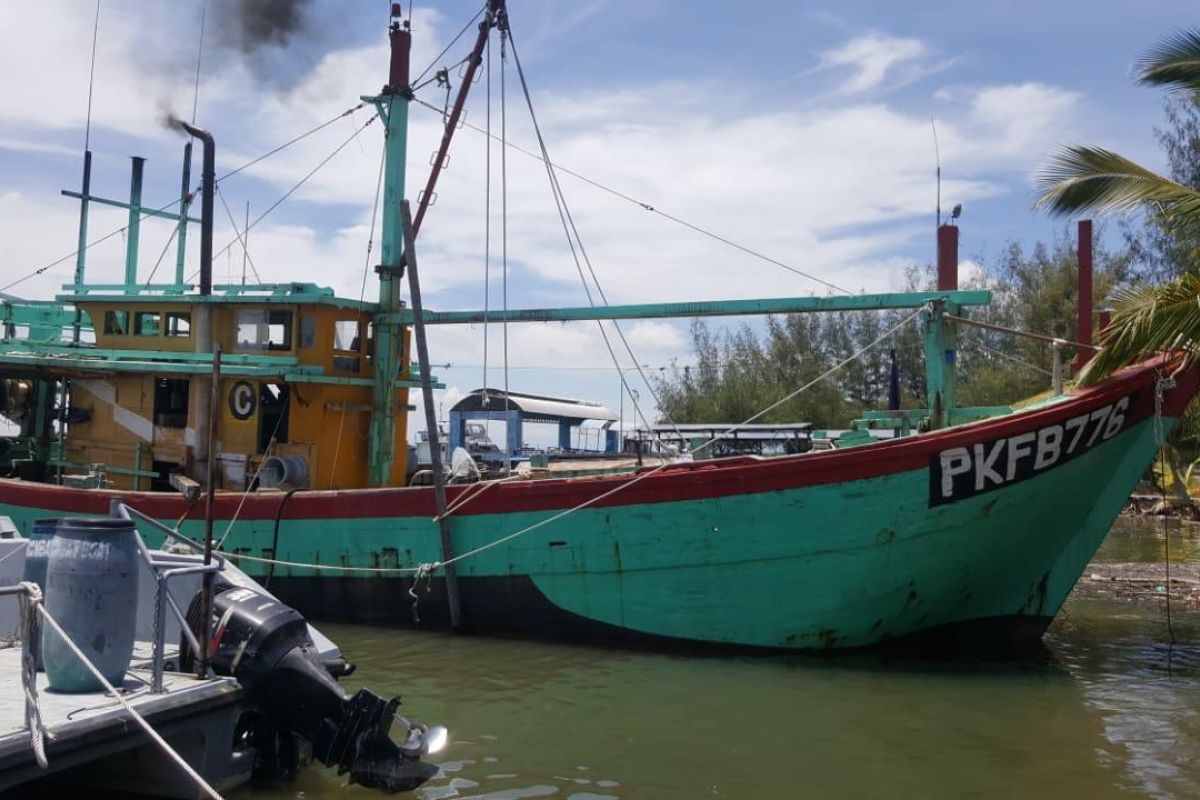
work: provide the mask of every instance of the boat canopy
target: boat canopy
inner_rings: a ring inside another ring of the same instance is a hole
[[[599,403],[581,400],[512,392],[506,393],[501,389],[481,388],[471,392],[452,408],[451,412],[502,412],[507,409],[520,412],[525,422],[578,424],[587,421],[616,422],[618,418],[614,412]]]

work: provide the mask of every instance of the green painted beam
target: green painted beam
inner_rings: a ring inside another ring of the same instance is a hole
[[[992,293],[987,290],[867,294],[847,296],[800,297],[671,303],[528,309],[425,312],[426,324],[461,324],[491,322],[552,322],[652,318],[747,315],[901,309],[917,308],[935,300],[942,300],[961,307],[987,305],[992,301]],[[388,320],[404,324],[412,324],[412,313],[406,309],[386,316]]]
[[[61,288],[66,291],[56,297],[57,302],[119,301],[144,303],[183,302],[190,304],[242,304],[293,305],[306,304],[323,305],[365,311],[375,311],[378,306],[374,303],[337,297],[330,289],[309,284],[214,285],[214,294],[207,296],[186,293],[195,288],[193,284],[148,284],[129,286],[122,284],[88,284],[81,286],[65,283]]]
[[[129,210],[132,205],[128,202],[109,199],[90,195],[85,197],[82,193],[62,189],[61,194],[67,197],[83,200]],[[138,206],[140,217],[152,217],[178,221],[180,217],[178,213],[162,210],[151,209]],[[202,220],[188,216],[188,222],[199,224]]]
[[[138,361],[134,360],[115,362],[109,360],[83,357],[59,357],[40,353],[16,353],[0,350],[0,364],[46,370],[55,373],[70,371],[90,371],[111,374],[115,371],[145,373],[174,374],[210,374],[212,366],[199,363],[150,361]],[[281,369],[266,366],[232,365],[227,368],[222,358],[222,375],[226,377],[272,377],[281,375]]]
[[[113,466],[104,464],[77,462],[59,459],[50,459],[46,462],[51,466],[82,469],[89,469],[94,466],[98,466],[101,471],[110,473],[140,477],[158,478],[160,474],[155,471]]]
[[[129,349],[96,348],[88,346],[72,346],[67,343],[44,344],[28,342],[23,340],[1,340],[0,351],[27,353],[31,356],[50,357],[103,359],[119,363],[124,360],[147,361],[157,361],[165,363],[194,362],[212,366],[212,353],[200,353],[188,351],[139,350]],[[273,356],[237,353],[222,353],[222,365],[241,365],[271,367],[295,367],[300,363],[295,356]]]

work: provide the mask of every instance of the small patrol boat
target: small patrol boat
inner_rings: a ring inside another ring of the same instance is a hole
[[[247,782],[282,784],[314,760],[348,775],[350,782],[390,793],[413,790],[437,773],[437,767],[421,759],[446,746],[445,728],[412,723],[397,714],[400,698],[385,699],[365,688],[347,695],[336,679],[353,671],[335,644],[308,625],[304,618],[224,559],[206,560],[176,538],[167,550],[148,550],[137,536],[129,510],[117,503],[111,518],[40,521],[32,539],[23,538],[9,519],[0,517],[0,627],[8,646],[0,648],[0,791],[41,786],[130,791],[161,797],[213,797]]]

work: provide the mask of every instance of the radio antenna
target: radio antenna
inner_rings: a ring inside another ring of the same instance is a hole
[[[931,114],[931,126],[935,151],[936,177],[936,227],[941,226],[941,211],[940,207],[941,187],[941,176],[940,153],[935,121]]]

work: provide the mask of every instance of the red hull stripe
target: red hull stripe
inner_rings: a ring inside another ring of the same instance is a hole
[[[1060,423],[1135,392],[1126,420],[1129,427],[1155,414],[1155,383],[1162,363],[1152,362],[1124,370],[1097,386],[1075,392],[1070,399],[1041,409],[928,434],[846,450],[766,459],[738,458],[674,465],[594,504],[594,508],[713,498],[859,480],[927,468],[931,458],[941,451]],[[338,519],[434,516],[436,512],[432,487],[298,492],[284,505],[284,519]],[[77,489],[0,479],[0,502],[47,511],[106,515],[111,499],[122,498],[143,512],[160,519],[176,519],[187,509],[181,497],[168,493],[128,492]],[[628,475],[502,483],[466,504],[456,515],[560,510],[573,507],[631,480]],[[1177,386],[1164,394],[1163,415],[1177,417],[1196,392],[1199,375],[1191,371],[1177,375]],[[254,493],[247,497],[239,517],[246,520],[274,520],[282,495]],[[242,497],[238,493],[223,493],[216,499],[216,520],[229,520]],[[451,504],[466,487],[450,487]],[[199,514],[199,503],[191,512]]]

